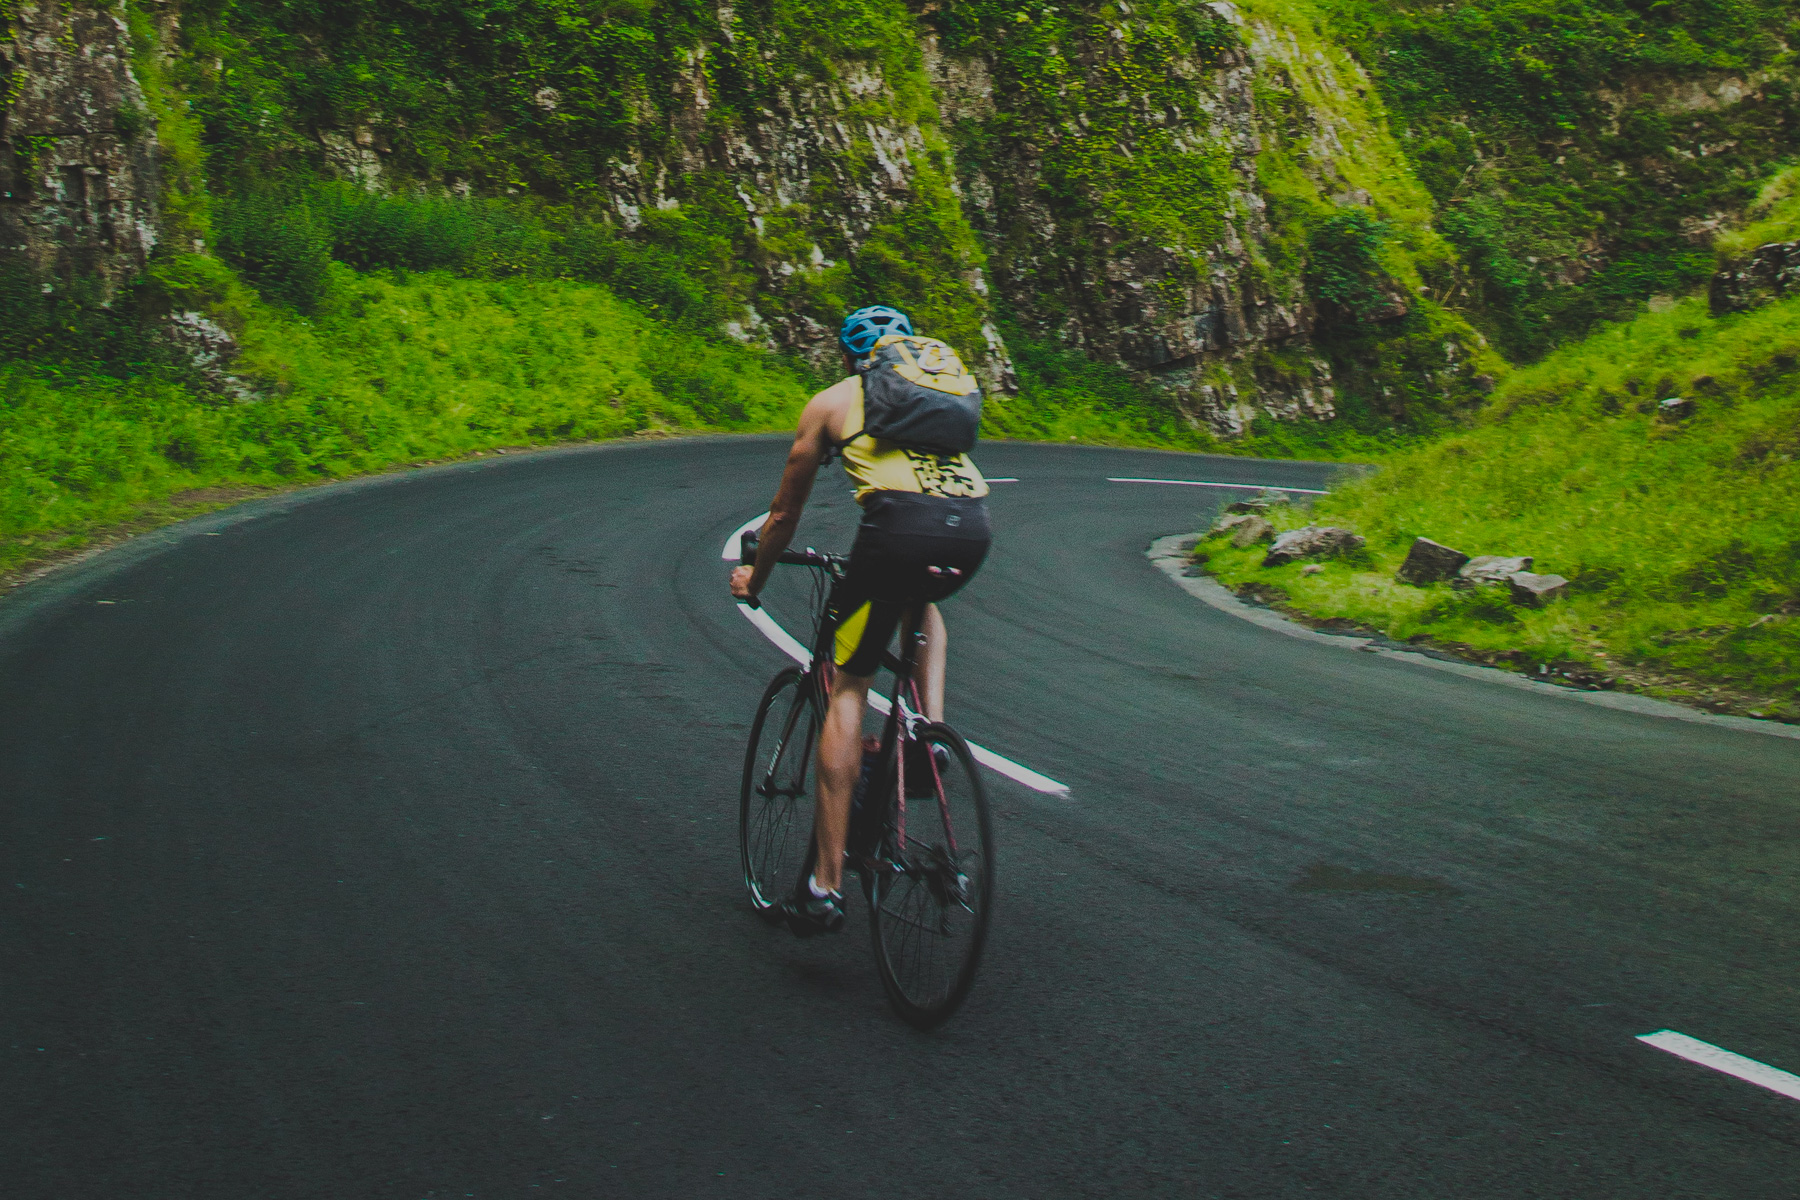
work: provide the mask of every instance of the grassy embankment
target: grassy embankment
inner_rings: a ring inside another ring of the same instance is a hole
[[[70,343],[0,366],[0,574],[78,550],[99,536],[145,528],[257,493],[506,447],[680,432],[788,429],[817,381],[801,365],[685,329],[595,284],[550,278],[482,278],[437,271],[356,271],[337,262],[324,263],[306,313],[266,300],[216,259],[190,257],[164,265],[158,285],[176,294],[204,290],[209,314],[236,334],[242,350],[230,373],[257,397],[248,403],[208,388],[182,365],[165,360],[105,361]],[[989,436],[1214,450],[1213,442],[1149,403],[1123,375],[1071,354],[1028,346],[1018,358],[1026,394],[989,404]],[[1304,453],[1308,430],[1243,446],[1247,452]]]
[[[1581,664],[1633,687],[1726,709],[1800,720],[1800,320],[1800,298],[1715,320],[1700,297],[1601,330],[1506,378],[1472,428],[1434,443],[1381,457],[1378,474],[1349,484],[1303,511],[1277,512],[1278,528],[1314,523],[1347,526],[1368,538],[1365,553],[1306,576],[1298,564],[1263,570],[1263,546],[1239,551],[1216,537],[1200,544],[1209,569],[1230,585],[1276,589],[1312,618],[1343,618],[1403,639],[1424,638],[1534,670],[1538,664]],[[1537,570],[1569,576],[1572,594],[1541,609],[1520,608],[1493,592],[1399,585],[1393,574],[1418,535],[1473,554],[1530,554]],[[1766,188],[1753,224],[1720,240],[1722,255],[1800,234],[1800,172],[1788,172]],[[1673,395],[1694,399],[1698,410],[1684,422],[1658,419],[1656,403]]]
[[[204,510],[258,489],[286,487],[493,448],[677,430],[773,428],[787,423],[807,393],[806,378],[787,363],[675,330],[597,286],[550,280],[486,280],[431,274],[359,273],[332,263],[320,304],[309,318],[266,304],[209,259],[181,264],[210,275],[214,315],[237,330],[244,351],[231,370],[259,396],[248,403],[208,392],[179,368],[153,362],[114,368],[80,360],[15,362],[0,368],[0,572],[68,552],[117,522],[151,523]]]
[[[556,77],[562,100],[551,114],[534,101],[545,62],[614,61],[618,39],[590,44],[535,4],[505,16],[506,37],[467,39],[454,18],[403,31],[384,22],[329,29],[332,55],[288,53],[313,25],[276,5],[189,16],[178,45],[159,46],[156,22],[130,5],[138,74],[163,155],[162,246],[146,277],[105,311],[41,292],[35,279],[0,281],[0,573],[67,553],[119,527],[138,528],[228,502],[239,495],[508,446],[680,430],[760,430],[786,426],[817,381],[803,365],[736,345],[717,332],[753,295],[745,260],[764,253],[723,179],[693,178],[679,210],[651,213],[634,236],[605,224],[578,192],[605,154],[625,151],[641,133],[614,93]],[[827,239],[838,266],[755,300],[771,316],[797,305],[831,312],[872,293],[896,299],[969,351],[982,310],[963,277],[979,247],[931,188],[937,207],[904,212],[853,264]],[[1212,449],[1213,444],[1122,376],[1056,349],[1018,342],[1024,397],[990,405],[990,435]],[[931,122],[915,52],[888,25],[910,17],[896,4],[878,22],[821,20],[838,40],[816,44],[783,25],[780,43],[816,75],[833,55],[881,59],[897,83],[895,116]],[[307,129],[356,124],[347,114],[397,110],[385,194],[319,181]],[[231,331],[242,349],[223,388],[155,335],[170,313],[199,312]],[[405,181],[447,174],[480,181],[490,198],[458,201]],[[720,78],[732,104],[750,104],[765,84]],[[459,78],[471,97],[446,103],[436,76]],[[485,113],[506,115],[506,136],[488,138]],[[768,237],[785,237],[786,217],[769,222]],[[682,53],[660,43],[653,60]]]

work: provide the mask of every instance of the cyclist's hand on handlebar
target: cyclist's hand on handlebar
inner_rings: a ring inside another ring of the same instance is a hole
[[[753,573],[753,568],[749,566],[738,566],[731,574],[729,584],[732,595],[737,599],[755,605],[757,601],[749,586]]]

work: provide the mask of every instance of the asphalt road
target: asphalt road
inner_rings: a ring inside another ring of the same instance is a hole
[[[1151,538],[1197,527],[1229,493],[1104,482],[1114,474],[1321,486],[1320,466],[1027,445],[985,447],[999,541],[982,575],[952,603],[952,719],[972,738],[1072,787],[1058,799],[989,775],[998,813],[999,901],[988,958],[969,1004],[946,1028],[921,1035],[892,1018],[875,975],[859,908],[847,936],[800,943],[748,914],[736,871],[735,792],[742,742],[762,681],[784,661],[727,600],[719,546],[765,504],[781,464],[778,441],[659,442],[499,459],[264,501],[151,536],[13,594],[0,616],[0,1195],[26,1198],[683,1196],[1800,1197],[1800,1102],[1678,1059],[1634,1040],[1663,1027],[1799,1072],[1800,742],[1580,704],[1281,636],[1195,602],[1143,558]],[[838,479],[821,485],[801,541],[843,546],[855,512]],[[794,628],[804,609],[778,587],[770,610]]]

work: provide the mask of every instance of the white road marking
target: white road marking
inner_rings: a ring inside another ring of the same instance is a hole
[[[739,602],[737,607],[776,647],[793,659],[803,668],[811,665],[811,653],[795,639],[769,615],[765,609]]]
[[[723,560],[738,561],[741,557],[740,539],[743,534],[754,529],[759,529],[769,516],[766,512],[747,521],[731,533],[725,541],[721,556]]]
[[[1292,492],[1316,495],[1327,495],[1328,491],[1295,487],[1255,484],[1244,484],[1168,479],[1107,477],[1107,482],[1173,485],[1228,489],[1259,490]]]
[[[979,763],[1040,793],[1067,797],[1071,790],[1065,785],[970,741],[969,750]],[[774,620],[765,609],[752,607],[740,602],[737,606],[740,612],[779,649],[804,668],[811,664],[811,652]],[[733,562],[740,557],[739,540],[744,532],[759,526],[768,517],[766,513],[744,523],[726,539],[721,558]],[[884,716],[891,710],[888,698],[872,692],[869,698],[871,706]]]
[[[1778,1069],[1677,1032],[1667,1029],[1639,1036],[1638,1040],[1687,1060],[1744,1080],[1800,1101],[1800,1076]]]
[[[1069,787],[995,753],[970,741],[969,748],[974,758],[983,765],[1037,792],[1067,798],[1070,793]]]
[[[987,477],[985,482],[992,483],[1001,483],[1020,482],[1019,478],[1015,477]]]

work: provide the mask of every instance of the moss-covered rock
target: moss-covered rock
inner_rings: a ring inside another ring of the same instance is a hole
[[[1420,300],[1426,273],[1443,273],[1456,254],[1432,229],[1434,207],[1390,133],[1368,76],[1350,56],[1321,35],[1321,17],[1299,0],[1206,4],[1191,0],[1083,0],[1058,6],[1037,0],[958,0],[932,11],[925,57],[953,135],[966,209],[987,242],[1000,305],[1013,322],[1130,370],[1188,422],[1224,436],[1240,436],[1258,420],[1332,419],[1348,409],[1377,422],[1451,409],[1480,396],[1479,378],[1503,367],[1461,317]],[[1429,386],[1408,388],[1403,404],[1372,367],[1386,357],[1405,359]],[[1415,362],[1423,340],[1430,362]]]

